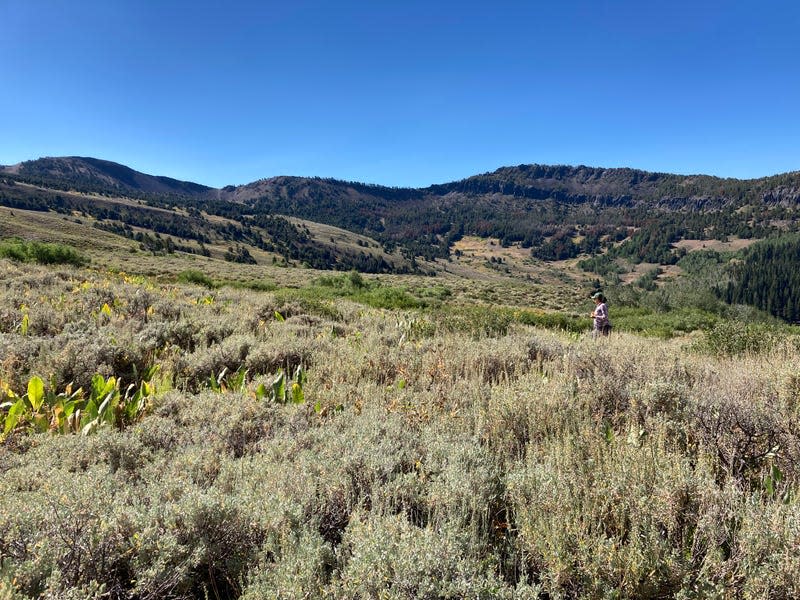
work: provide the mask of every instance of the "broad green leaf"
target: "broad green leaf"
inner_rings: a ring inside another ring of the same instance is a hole
[[[274,313],[274,315],[277,321],[282,322],[286,321],[285,320],[284,316],[276,310]]]
[[[74,398],[72,399],[68,399],[64,401],[63,408],[65,417],[69,417],[71,415],[75,412],[78,405],[82,400],[79,398]]]
[[[267,395],[267,390],[264,384],[262,383],[256,388],[255,392],[256,400],[260,401],[266,397]]]
[[[107,380],[105,388],[103,392],[103,397],[115,391],[116,385],[116,378],[112,376]]]
[[[126,418],[130,421],[133,421],[138,413],[141,406],[143,402],[143,396],[137,392],[126,404],[124,408]]]
[[[304,395],[302,387],[298,382],[293,383],[291,388],[292,398],[292,402],[295,404],[300,404],[304,402]]]
[[[146,382],[150,382],[153,377],[160,369],[160,365],[156,364],[153,364],[145,370],[142,374],[142,381]]]
[[[102,422],[104,421],[113,425],[114,421],[114,412],[112,404],[113,394],[110,394],[105,397],[103,401],[100,405],[98,409],[98,420]]]
[[[90,399],[83,411],[83,413],[81,416],[81,426],[97,418],[98,414],[98,407],[94,399]]]
[[[19,422],[21,416],[25,413],[26,407],[25,403],[23,399],[19,399],[9,410],[5,420],[4,431],[4,435],[7,435]]]
[[[307,376],[304,369],[303,369],[302,365],[298,365],[295,371],[294,377],[294,381],[302,386],[307,382]]]
[[[219,393],[221,390],[219,384],[218,384],[216,379],[213,374],[209,376],[209,387],[210,387],[212,391]]]
[[[45,393],[44,399],[44,403],[49,407],[53,407],[59,400],[61,396],[57,394],[52,390]]]
[[[282,404],[286,402],[285,375],[283,371],[280,372],[274,381],[272,385],[272,398],[274,401]]]
[[[27,388],[27,396],[34,412],[38,412],[44,401],[44,382],[40,377],[34,376],[29,380]]]
[[[104,391],[106,384],[105,380],[102,375],[96,374],[92,377],[91,384],[91,394],[92,400],[97,401],[105,395]]]
[[[247,374],[247,369],[240,368],[239,370],[228,378],[228,384],[230,389],[234,391],[238,391],[242,389],[245,385]]]

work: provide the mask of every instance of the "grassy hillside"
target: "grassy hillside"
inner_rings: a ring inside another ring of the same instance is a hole
[[[0,209],[9,218],[0,227],[0,236],[33,236],[37,240],[47,235],[49,224],[55,228],[53,235],[58,239],[60,231],[67,229],[77,235],[68,235],[76,245],[87,245],[93,238],[108,239],[101,231],[136,242],[132,247],[153,254],[178,253],[220,258],[232,263],[302,265],[319,268],[347,270],[353,268],[367,272],[409,272],[421,269],[397,251],[386,249],[370,238],[332,227],[315,226],[313,234],[309,224],[275,215],[245,216],[220,210],[210,213],[191,206],[184,208],[169,201],[169,196],[159,196],[157,202],[151,198],[147,201],[122,196],[64,191],[6,180],[0,180]],[[118,248],[129,245],[118,240],[112,244]]]
[[[579,286],[571,292],[486,271],[487,280],[458,277],[369,276],[228,263],[207,257],[151,256],[153,276],[117,272],[99,261],[122,260],[125,250],[106,253],[87,243],[78,249],[92,258],[89,267],[50,266],[0,259],[0,420],[0,591],[7,598],[625,598],[794,597],[798,595],[798,405],[800,344],[794,330],[773,324],[743,324],[723,314],[691,334],[662,339],[627,332],[648,315],[646,302],[669,301],[662,287],[633,309],[620,297],[611,306],[617,329],[607,340],[587,336],[589,301]],[[194,258],[239,268],[235,283],[218,271],[179,271]],[[80,237],[69,218],[57,233],[65,242]],[[711,268],[709,259],[692,269],[696,278]],[[100,247],[121,238],[98,236]],[[490,292],[508,300],[473,298]],[[544,311],[543,298],[562,310]],[[661,313],[659,324],[676,325]]]
[[[504,247],[514,246],[540,260],[557,261],[584,258],[581,268],[613,283],[625,267],[642,263],[675,264],[690,242],[726,243],[730,239],[755,240],[798,229],[797,205],[800,198],[800,176],[797,172],[750,180],[723,179],[699,175],[688,176],[619,169],[559,166],[521,165],[422,189],[404,189],[326,179],[281,176],[219,189],[139,173],[121,165],[89,158],[67,157],[33,160],[3,169],[5,183],[0,184],[0,205],[27,209],[80,210],[105,221],[108,228],[123,234],[127,227],[142,227],[204,243],[221,239],[237,244],[226,250],[231,258],[245,262],[256,260],[248,245],[280,254],[284,259],[316,267],[375,272],[428,272],[418,261],[449,260],[463,236],[498,239]],[[369,240],[350,253],[320,238],[310,239],[304,229],[287,225],[284,216],[342,229]],[[137,206],[109,206],[109,198],[136,198]],[[94,195],[92,202],[81,202],[70,196],[75,191]]]

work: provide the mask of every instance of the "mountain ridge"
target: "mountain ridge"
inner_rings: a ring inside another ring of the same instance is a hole
[[[800,171],[749,180],[649,172],[636,169],[556,165],[518,165],[427,188],[398,188],[318,177],[276,176],[241,185],[218,188],[140,173],[117,163],[86,157],[61,157],[31,161],[0,169],[0,176],[43,188],[127,197],[150,206],[180,212],[171,216],[170,231],[201,241],[209,237],[200,228],[224,239],[226,233],[206,217],[226,218],[237,231],[233,239],[266,245],[251,229],[278,227],[284,241],[303,243],[305,256],[313,254],[313,245],[300,230],[293,231],[275,217],[291,217],[338,228],[375,240],[389,256],[399,250],[413,268],[415,258],[448,260],[455,243],[465,235],[499,239],[502,245],[517,244],[530,249],[533,259],[552,260],[602,255],[605,263],[590,268],[607,273],[615,257],[637,262],[674,263],[680,256],[679,241],[737,238],[754,239],[800,228]],[[39,210],[66,210],[57,194],[45,202],[32,191],[25,193],[0,190],[0,202],[19,207],[35,207]],[[142,215],[142,209],[101,209],[80,201],[81,211],[112,215],[110,227],[154,222],[152,214]],[[319,266],[325,259],[315,253],[311,259]]]
[[[0,173],[34,183],[72,185],[79,191],[116,192],[179,195],[214,198],[242,202],[248,202],[276,189],[321,182],[325,185],[352,189],[356,192],[388,199],[418,198],[422,196],[445,195],[453,192],[471,194],[499,194],[536,200],[551,199],[573,202],[590,202],[609,203],[716,198],[723,201],[741,197],[743,188],[749,192],[747,200],[758,200],[753,194],[761,194],[761,200],[800,202],[800,170],[751,179],[724,178],[705,174],[682,175],[662,172],[653,172],[627,167],[601,167],[561,165],[524,164],[502,167],[459,180],[417,188],[397,187],[331,178],[278,175],[243,184],[226,186],[219,188],[159,175],[144,174],[119,163],[91,157],[68,156],[64,157],[46,157],[0,167]]]
[[[0,167],[0,173],[34,183],[47,184],[74,184],[76,191],[93,191],[101,193],[135,191],[152,194],[202,194],[214,189],[197,183],[178,180],[170,177],[146,174],[116,162],[90,157],[68,156],[64,157],[46,157]]]

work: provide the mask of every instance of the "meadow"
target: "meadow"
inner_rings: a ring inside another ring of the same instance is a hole
[[[685,309],[665,318],[651,307],[619,308],[619,325],[608,339],[587,336],[589,301],[576,290],[549,297],[544,287],[460,284],[444,277],[373,277],[277,268],[258,276],[241,266],[236,281],[184,262],[148,275],[129,275],[106,264],[40,265],[14,256],[0,259],[0,518],[0,599],[359,598],[783,598],[800,596],[800,507],[798,503],[800,346],[792,329],[738,322],[709,312]],[[572,311],[552,311],[560,301]]]

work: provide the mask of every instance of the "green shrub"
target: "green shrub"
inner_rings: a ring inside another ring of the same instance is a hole
[[[268,318],[274,320],[276,311],[284,318],[299,314],[309,314],[337,321],[342,319],[342,315],[330,299],[317,293],[316,289],[305,288],[297,289],[281,289],[274,293],[275,302]]]
[[[265,280],[259,281],[252,281],[245,283],[243,287],[256,291],[265,292],[270,292],[274,291],[279,288],[273,281]]]
[[[647,308],[621,307],[611,312],[611,319],[616,329],[636,332],[642,334],[666,339],[678,335],[682,335],[695,331],[703,331],[711,329],[720,321],[720,317],[716,314],[698,309],[686,308],[657,312]]]
[[[719,356],[728,356],[756,355],[769,352],[787,339],[786,333],[776,326],[753,323],[745,323],[738,321],[722,321],[709,331],[702,340],[694,345],[698,350]]]
[[[353,270],[348,275],[324,276],[316,279],[311,287],[303,292],[311,293],[323,298],[346,297],[356,302],[376,308],[391,309],[409,309],[418,308],[425,305],[423,301],[409,292],[405,287],[396,287],[384,286],[378,281],[365,279],[361,274]]]
[[[17,238],[13,238],[8,240],[0,241],[0,258],[7,258],[23,262],[34,262],[47,265],[66,264],[81,266],[89,262],[78,251],[69,246],[53,243],[44,243],[33,241],[25,241]]]
[[[702,562],[709,550],[732,540],[722,527],[723,515],[713,513],[722,502],[713,493],[713,480],[708,473],[697,472],[665,447],[655,430],[648,436],[640,436],[637,429],[622,439],[587,430],[541,443],[536,461],[530,461],[509,478],[509,495],[513,503],[520,544],[533,572],[539,573],[543,590],[550,597],[603,598],[649,598],[672,597],[692,570],[692,564]],[[706,512],[701,519],[699,505],[702,501]]]
[[[471,305],[467,306],[451,306],[436,310],[433,314],[434,320],[441,329],[446,332],[452,332],[465,333],[477,338],[484,337],[496,337],[506,335],[513,320],[513,313],[507,309],[497,308],[481,305]]]
[[[196,270],[186,270],[179,273],[177,278],[179,282],[200,285],[210,289],[214,289],[220,286],[216,282],[200,271]]]
[[[584,332],[591,328],[591,322],[589,318],[580,317],[575,315],[570,315],[558,312],[546,312],[527,310],[521,310],[514,313],[515,319],[519,322],[525,324],[543,328],[561,330],[576,333]]]
[[[374,308],[393,309],[412,309],[422,307],[424,302],[413,296],[405,288],[383,287],[376,287],[364,293],[355,294],[352,298],[355,301],[365,304]]]
[[[241,600],[262,600],[266,598],[320,598],[329,580],[336,563],[334,551],[317,532],[306,530],[284,534],[286,538],[268,542],[262,553],[262,559],[250,569],[247,584],[242,593]]]

